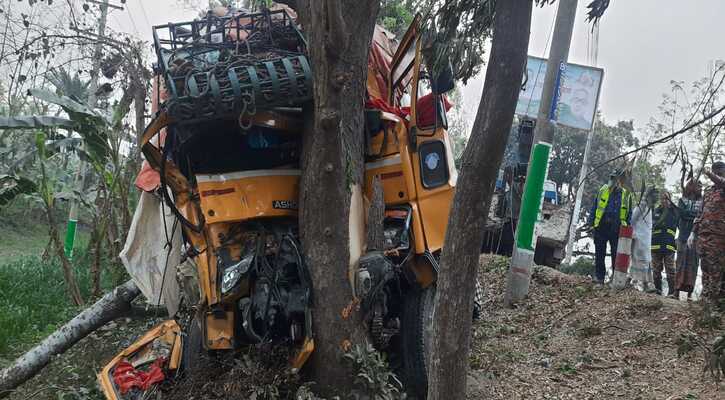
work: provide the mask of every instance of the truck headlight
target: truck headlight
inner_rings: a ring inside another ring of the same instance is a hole
[[[249,254],[238,262],[231,265],[225,268],[222,275],[222,281],[221,290],[222,294],[225,294],[235,287],[241,278],[243,276],[248,272],[252,264],[254,258],[254,254]]]

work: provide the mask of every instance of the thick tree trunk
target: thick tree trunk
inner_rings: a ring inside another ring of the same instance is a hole
[[[372,185],[372,195],[370,201],[370,205],[368,209],[367,222],[367,249],[382,251],[384,250],[384,228],[385,208],[383,188],[379,177],[374,177]]]
[[[52,356],[62,353],[78,341],[106,323],[126,313],[131,309],[130,302],[139,295],[140,291],[132,281],[128,281],[103,297],[92,306],[86,309],[35,347],[16,360],[12,365],[0,371],[0,398],[7,396],[12,390],[34,376],[46,365],[50,362]]]
[[[479,255],[485,224],[498,170],[502,159],[510,130],[524,70],[528,45],[532,6],[532,0],[508,0],[496,2],[492,47],[481,100],[470,138],[463,155],[463,164],[450,214],[441,261],[441,269],[438,279],[432,344],[431,367],[429,371],[428,399],[465,399],[474,294]]]
[[[302,178],[300,188],[300,230],[302,246],[313,283],[313,325],[316,348],[310,363],[314,381],[327,393],[348,387],[352,379],[351,374],[342,367],[340,355],[352,345],[364,345],[365,335],[351,285],[352,271],[360,255],[364,238],[364,212],[362,199],[364,126],[363,115],[368,51],[379,6],[378,1],[338,0],[307,0],[298,2],[297,8],[308,43],[314,83],[314,122],[305,130],[302,159]]]

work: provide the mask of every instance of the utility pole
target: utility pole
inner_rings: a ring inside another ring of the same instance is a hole
[[[102,42],[105,37],[109,5],[108,0],[97,1],[100,6],[101,13],[97,30],[98,40],[95,44],[93,56],[93,62],[91,72],[91,80],[89,84],[89,95],[87,101],[88,107],[92,110],[97,106],[97,93],[101,60],[103,54]],[[78,203],[75,199],[71,198],[64,245],[65,254],[70,259],[72,259],[78,218]],[[75,178],[74,187],[82,192],[86,169],[86,163],[81,160],[79,168]]]
[[[535,229],[542,205],[544,181],[548,172],[549,158],[556,127],[556,110],[559,86],[567,62],[577,7],[578,0],[559,0],[556,20],[543,88],[542,97],[537,118],[532,149],[522,198],[511,263],[507,276],[507,285],[504,302],[508,307],[525,298],[528,293],[536,244]]]
[[[597,125],[596,116],[593,128],[588,131],[587,138],[579,179],[577,184],[575,201],[570,224],[569,233],[569,238],[566,250],[566,257],[563,263],[570,264],[573,255],[574,247],[576,241],[576,227],[579,221],[579,216],[581,211],[581,207],[585,182],[586,177],[589,171],[589,161],[594,131]],[[591,45],[588,56],[588,61],[591,65],[596,67],[598,63],[599,24],[600,20],[594,23],[591,35]]]

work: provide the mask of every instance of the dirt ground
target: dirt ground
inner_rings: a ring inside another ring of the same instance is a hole
[[[11,400],[89,400],[104,399],[98,387],[96,380],[96,375],[106,361],[111,359],[122,349],[130,345],[139,336],[161,321],[161,318],[150,318],[141,320],[134,318],[121,318],[106,325],[92,334],[83,339],[65,353],[54,358],[49,365],[44,368],[41,373],[24,384],[8,397]]]
[[[529,300],[515,310],[503,309],[506,259],[482,256],[481,278],[485,288],[484,316],[475,323],[469,378],[469,399],[660,399],[664,400],[725,399],[725,385],[719,385],[703,371],[703,352],[696,349],[678,358],[678,339],[682,333],[693,331],[710,341],[715,333],[697,326],[700,306],[630,290],[616,292],[594,285],[586,278],[537,272],[533,277]],[[102,399],[94,378],[102,363],[160,320],[119,319],[84,339],[65,354],[58,357],[41,373],[10,396],[12,400],[37,399]],[[229,362],[230,372],[222,374],[223,385],[214,385],[212,376],[204,378],[204,391],[212,398],[242,398],[240,384],[255,376],[265,381],[260,398],[275,391],[283,398],[289,398],[291,379],[278,373],[281,363],[270,371],[253,362],[255,355],[249,354]],[[174,395],[162,398],[187,398],[197,384],[178,382],[176,386],[164,388],[164,392]],[[276,382],[282,390],[276,391]]]
[[[534,274],[528,300],[517,309],[511,310],[502,307],[505,284],[505,263],[482,256],[481,278],[486,291],[483,317],[475,326],[469,381],[469,399],[725,399],[725,385],[718,386],[710,376],[703,374],[704,353],[695,349],[679,358],[677,340],[683,332],[695,331],[710,341],[714,334],[695,325],[700,309],[699,303],[687,303],[629,289],[622,292],[614,292],[607,288],[593,285],[588,278],[569,276],[563,281],[552,279],[543,273]]]

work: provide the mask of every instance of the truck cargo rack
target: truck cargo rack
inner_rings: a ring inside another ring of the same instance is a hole
[[[294,21],[285,10],[265,11],[245,15],[240,13],[219,17],[210,13],[199,20],[155,26],[153,30],[154,44],[157,57],[156,72],[164,77],[168,94],[166,106],[170,116],[176,122],[199,122],[207,119],[237,117],[241,114],[253,114],[259,109],[281,106],[296,106],[310,100],[312,96],[312,80],[310,64],[305,53],[307,45],[305,40]]]

